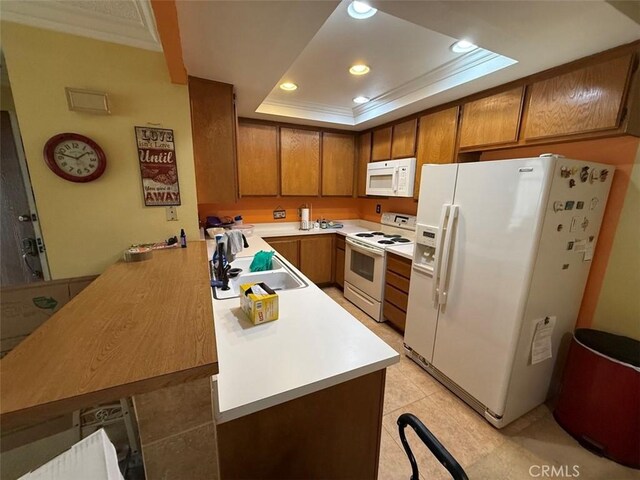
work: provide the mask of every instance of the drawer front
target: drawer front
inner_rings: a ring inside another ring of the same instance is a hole
[[[402,257],[398,257],[392,254],[388,254],[387,259],[387,269],[402,276],[406,278],[410,278],[411,270],[411,261]]]
[[[406,312],[407,308],[408,300],[408,296],[406,293],[399,290],[388,284],[385,284],[385,302],[390,302],[395,306]]]
[[[406,319],[406,313],[388,302],[384,302],[383,310],[383,314],[384,318],[394,325],[397,328],[404,332]]]
[[[409,279],[398,275],[388,270],[387,270],[385,279],[386,283],[391,285],[401,291],[408,294],[410,282]]]
[[[343,235],[336,234],[336,248],[338,249],[345,250],[345,237],[341,236]]]

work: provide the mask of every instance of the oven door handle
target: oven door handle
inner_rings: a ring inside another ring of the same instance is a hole
[[[354,242],[352,239],[346,238],[346,242],[352,249],[360,252],[364,254],[371,254],[375,256],[384,256],[384,250],[380,250],[365,246],[359,243]]]

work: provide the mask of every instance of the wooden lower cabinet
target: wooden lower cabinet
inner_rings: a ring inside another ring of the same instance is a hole
[[[385,378],[386,369],[382,369],[263,410],[217,425],[220,479],[283,479],[304,478],[363,479],[376,480],[378,472]]]
[[[319,234],[315,235],[306,235],[283,237],[272,237],[263,239],[268,243],[281,255],[290,262],[314,283],[318,285],[328,285],[333,283],[334,245],[334,234]]]
[[[343,236],[337,235],[335,241],[335,277],[335,282],[340,288],[344,288],[345,259],[345,240]]]
[[[299,258],[299,242],[297,237],[284,237],[282,238],[266,238],[265,241],[274,248],[274,250],[295,266],[298,269],[300,265]]]
[[[394,254],[389,252],[387,255],[387,265],[385,275],[385,282],[383,312],[383,317],[396,328],[404,332],[408,299],[411,265],[411,260]]]
[[[316,235],[303,237],[300,240],[300,269],[310,280],[316,284],[321,285],[332,283],[333,277],[333,246],[334,236],[327,234]]]

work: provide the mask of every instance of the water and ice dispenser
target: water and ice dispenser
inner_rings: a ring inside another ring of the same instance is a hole
[[[433,269],[435,256],[438,227],[422,224],[416,224],[416,239],[414,259],[415,264],[431,269]]]

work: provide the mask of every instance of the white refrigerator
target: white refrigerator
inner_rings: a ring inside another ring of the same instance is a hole
[[[497,427],[502,427],[546,400],[560,344],[574,329],[614,171],[612,166],[552,156],[534,158],[442,165],[424,165],[422,171],[417,219],[415,254],[413,259],[404,343],[409,356]]]

